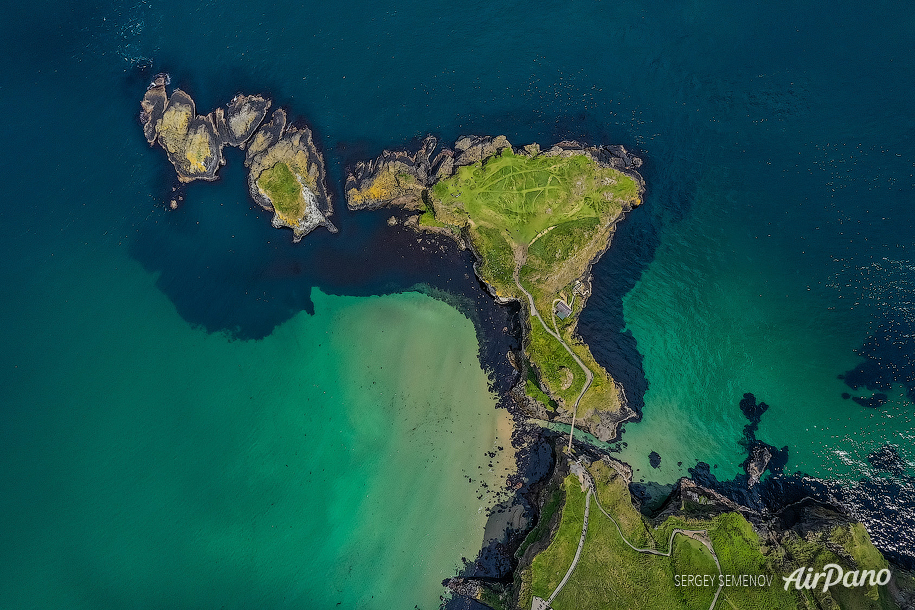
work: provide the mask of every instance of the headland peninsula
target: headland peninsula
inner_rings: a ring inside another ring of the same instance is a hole
[[[510,356],[523,381],[513,395],[530,417],[569,423],[605,441],[617,438],[619,424],[636,416],[626,403],[624,390],[595,360],[586,343],[576,334],[577,321],[591,291],[590,268],[609,247],[614,228],[625,213],[641,203],[645,182],[635,170],[641,162],[622,147],[588,147],[576,142],[562,142],[544,151],[536,144],[515,149],[505,137],[466,136],[433,156],[437,141],[429,135],[417,152],[387,151],[374,161],[357,163],[349,170],[344,189],[350,209],[371,209],[390,205],[415,212],[405,223],[419,230],[447,234],[475,253],[477,275],[498,302],[518,301],[525,310],[523,352]]]

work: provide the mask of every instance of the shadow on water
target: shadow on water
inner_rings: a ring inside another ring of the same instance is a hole
[[[450,302],[476,323],[486,365],[504,373],[495,379],[512,379],[504,357],[507,350],[517,348],[517,308],[495,305],[473,274],[473,257],[444,238],[417,234],[400,226],[388,227],[387,218],[403,214],[389,211],[353,213],[346,209],[342,186],[346,165],[378,155],[385,148],[414,147],[425,132],[403,142],[380,142],[370,136],[356,141],[340,142],[324,151],[334,208],[332,219],[341,232],[333,236],[321,227],[294,245],[289,231],[271,228],[270,214],[256,207],[247,194],[242,150],[225,149],[226,163],[217,181],[180,186],[162,151],[154,147],[148,153],[157,170],[150,190],[163,205],[147,222],[141,224],[130,248],[131,255],[158,278],[157,285],[189,324],[212,333],[223,333],[235,339],[256,340],[268,336],[276,326],[302,311],[315,314],[310,294],[314,287],[328,294],[358,296],[380,295],[419,289]],[[609,251],[599,268],[593,307],[589,305],[582,325],[585,336],[612,337],[595,354],[624,383],[633,405],[640,409],[646,386],[639,356],[631,334],[622,334],[622,299],[651,260],[657,241],[657,228],[652,220],[636,213],[639,220],[626,222],[616,238],[620,243]],[[459,116],[439,134],[441,145],[449,145],[463,133],[506,134],[517,146],[536,141],[545,146],[569,138],[591,143],[617,143],[624,136],[586,111],[551,118],[532,112]],[[155,68],[143,64],[129,76],[127,85],[140,91]],[[205,84],[201,100],[215,99],[212,90],[230,86],[223,81]],[[166,203],[178,195],[184,198],[179,210],[166,210]],[[173,77],[173,84],[191,89],[179,74]],[[295,107],[274,103],[287,109],[294,120],[298,115]],[[205,112],[210,106],[200,101],[197,112]]]
[[[905,388],[908,399],[915,402],[915,320],[908,308],[898,307],[888,311],[884,320],[855,353],[865,360],[854,368],[840,376],[851,389],[857,391],[862,387],[874,393],[871,397],[850,396],[846,392],[843,397],[850,398],[862,406],[870,408],[880,408],[888,399],[886,392],[892,389],[894,385],[899,384]]]
[[[315,313],[311,295],[313,287],[332,295],[371,296],[418,290],[451,304],[474,322],[480,345],[482,366],[493,373],[494,387],[500,394],[508,390],[515,375],[505,356],[509,350],[518,349],[518,307],[497,305],[474,276],[471,252],[459,250],[453,241],[434,235],[420,235],[401,225],[387,226],[389,216],[406,217],[397,211],[349,212],[342,200],[342,166],[336,157],[329,161],[330,183],[334,206],[333,222],[341,229],[337,235],[320,228],[295,245],[290,231],[273,229],[270,214],[258,208],[248,197],[242,151],[226,148],[226,163],[217,181],[179,186],[170,165],[158,148],[149,150],[150,160],[158,165],[150,189],[163,204],[146,222],[140,223],[130,247],[130,254],[157,277],[157,287],[171,300],[180,316],[193,326],[241,340],[256,340],[268,336],[276,327],[300,312]],[[166,205],[177,193],[185,197],[178,210],[168,210]]]
[[[696,191],[696,179],[672,179],[673,175],[689,176],[691,172],[686,169],[658,171],[651,158],[647,158],[640,171],[648,184],[644,204],[630,213],[617,229],[611,247],[593,268],[593,292],[580,318],[579,332],[592,351],[597,361],[624,386],[630,406],[641,416],[648,384],[643,367],[643,357],[638,348],[635,337],[626,327],[623,298],[637,283],[654,258],[665,222],[676,222],[687,215]]]
[[[131,247],[131,254],[149,270],[158,274],[157,284],[187,322],[208,332],[221,332],[238,339],[261,339],[301,310],[314,314],[311,292],[314,287],[333,295],[370,296],[417,290],[433,294],[444,292],[461,297],[449,300],[474,321],[485,344],[503,355],[516,346],[514,338],[502,329],[512,328],[517,308],[499,306],[481,289],[472,271],[471,255],[447,240],[433,236],[420,236],[401,226],[389,227],[386,221],[392,212],[364,212],[355,214],[341,208],[338,195],[333,219],[342,229],[336,236],[320,228],[296,245],[292,243],[290,231],[271,228],[269,215],[247,199],[240,153],[230,150],[221,180],[214,183],[187,185],[185,203],[176,211],[161,211],[155,220],[142,225]]]

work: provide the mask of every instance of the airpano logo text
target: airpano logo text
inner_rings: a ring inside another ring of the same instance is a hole
[[[821,572],[814,572],[812,568],[801,567],[796,570],[788,577],[783,577],[785,591],[789,590],[792,584],[796,590],[809,589],[816,589],[821,583],[823,593],[827,592],[829,588],[840,584],[847,588],[880,585],[886,585],[891,580],[892,575],[889,569],[873,570],[856,570],[845,572],[842,567],[836,564],[826,564]]]

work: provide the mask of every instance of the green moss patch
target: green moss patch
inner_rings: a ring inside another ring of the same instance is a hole
[[[296,176],[285,163],[277,163],[270,168],[262,172],[257,181],[259,187],[270,200],[278,215],[287,220],[296,221],[304,214],[306,203],[302,193],[302,188],[301,184]]]

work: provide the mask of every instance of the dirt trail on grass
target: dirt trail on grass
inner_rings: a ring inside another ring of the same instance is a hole
[[[539,320],[545,331],[556,339],[565,349],[585,373],[586,379],[585,383],[573,406],[573,418],[570,433],[569,448],[571,452],[572,439],[574,432],[575,419],[577,414],[577,409],[584,395],[589,388],[593,380],[593,374],[560,336],[558,329],[554,330],[547,326],[540,314],[536,308],[533,297],[521,284],[519,276],[520,264],[515,267],[513,278],[517,287],[526,295],[531,309],[531,313]]]
[[[686,530],[677,528],[672,531],[669,540],[669,547],[667,552],[663,552],[653,549],[644,549],[638,548],[631,544],[625,537],[617,521],[604,510],[595,492],[594,494],[596,503],[599,509],[606,517],[612,521],[624,543],[632,549],[641,553],[647,553],[666,557],[670,557],[672,553],[673,543],[675,536],[679,534],[697,541],[703,544],[709,551],[721,576],[723,574],[719,560],[709,538],[707,530]],[[723,586],[723,582],[720,582],[710,606],[710,610],[714,609]]]
[[[677,528],[672,531],[668,543],[668,550],[665,552],[649,548],[640,548],[635,546],[626,539],[617,521],[604,509],[600,503],[592,476],[579,462],[572,464],[572,472],[580,477],[588,488],[587,493],[582,532],[578,547],[572,563],[567,573],[557,587],[546,601],[547,608],[559,593],[571,576],[580,558],[587,532],[591,497],[593,496],[600,511],[614,524],[620,537],[624,543],[636,552],[668,557],[672,555],[674,537],[679,534],[697,541],[704,545],[710,553],[721,576],[723,574],[719,560],[708,536],[707,530],[686,530]],[[714,610],[724,583],[720,582],[712,601],[709,610]]]

